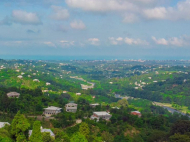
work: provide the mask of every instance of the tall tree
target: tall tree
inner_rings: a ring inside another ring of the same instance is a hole
[[[112,136],[113,135],[108,132],[103,132],[101,136],[102,136],[103,141],[109,142],[113,142],[114,141],[114,137]]]
[[[82,135],[82,134],[78,132],[74,134],[71,139],[70,142],[88,142],[84,135]]]
[[[26,141],[26,137],[27,135],[28,129],[30,125],[24,115],[21,114],[19,110],[18,112],[15,116],[12,122],[11,127],[11,134],[12,134],[14,138],[16,138],[17,141],[22,142]]]
[[[33,128],[32,133],[30,139],[31,142],[38,142],[36,141],[41,142],[42,142],[42,137],[41,128],[40,130],[41,125],[40,121],[35,121],[33,125]]]
[[[42,135],[43,142],[54,142],[54,139],[51,137],[49,132],[43,132]]]
[[[89,127],[87,123],[83,122],[84,123],[81,123],[79,130],[80,133],[83,134],[88,140],[89,134],[90,132]]]

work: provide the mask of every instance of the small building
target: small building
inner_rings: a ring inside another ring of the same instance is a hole
[[[22,75],[26,74],[22,72],[21,75]]]
[[[39,79],[35,79],[32,81],[36,82],[40,82]]]
[[[139,117],[143,116],[142,115],[141,112],[137,111],[131,111],[131,115],[135,115]]]
[[[7,93],[7,96],[10,98],[19,98],[20,94],[21,93],[14,92],[11,92]]]
[[[90,104],[91,107],[96,108],[94,107],[99,106],[99,104],[97,103],[93,104]]]
[[[63,91],[64,94],[68,92],[69,91]]]
[[[24,76],[21,75],[17,76],[18,78],[22,79],[23,77]]]
[[[6,122],[0,122],[0,128],[2,128],[6,125],[10,125],[10,123]]]
[[[55,115],[59,113],[60,113],[62,108],[54,107],[55,106],[51,106],[47,108],[44,108],[44,112],[43,113],[46,117],[50,117],[51,115]]]
[[[66,111],[69,112],[74,112],[74,114],[77,110],[77,104],[73,103],[70,103],[66,104],[65,108],[66,106]]]
[[[77,96],[80,96],[82,94],[80,93],[76,93]]]
[[[49,92],[49,90],[42,90],[42,92]]]
[[[103,120],[108,120],[113,116],[108,113],[104,111],[100,111],[102,112],[93,112],[93,115],[91,116],[91,120],[97,119],[98,122],[100,118],[105,119]]]
[[[51,83],[47,82],[46,81],[46,86],[51,85]]]
[[[41,127],[40,130],[41,128],[41,133],[48,132],[51,134],[49,135],[55,139],[55,134],[50,130],[52,129],[43,129],[42,125]],[[29,130],[29,137],[32,135],[32,131],[34,130]]]

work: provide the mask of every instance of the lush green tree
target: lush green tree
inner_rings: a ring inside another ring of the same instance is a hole
[[[14,137],[20,142],[25,141],[27,133],[28,133],[28,129],[30,125],[24,115],[19,112],[21,111],[18,111],[18,112],[15,116],[12,122],[11,127],[11,133],[13,136]]]
[[[102,140],[106,141],[107,142],[113,142],[114,140],[114,139],[113,135],[108,132],[104,131],[106,132],[103,132],[101,136],[102,136]]]
[[[78,132],[74,134],[73,135],[70,141],[71,142],[88,142],[88,141],[85,137],[85,136]]]
[[[8,131],[6,129],[2,128],[0,130],[0,137],[5,138],[6,137],[10,137],[10,135]]]
[[[56,137],[56,142],[70,142],[70,138],[68,136],[65,132],[57,132]]]
[[[40,121],[35,121],[33,125],[33,128],[32,133],[30,137],[30,141],[33,142],[37,142],[35,141],[42,142],[42,137],[41,128],[40,130],[41,125]]]
[[[176,124],[175,122],[171,128],[170,132],[172,135],[176,133],[184,134],[188,132],[190,132],[190,121],[184,120],[180,120],[182,121],[177,121]]]
[[[117,103],[119,107],[127,107],[129,105],[127,99],[122,99],[117,102]]]
[[[178,133],[178,134],[173,135],[169,137],[170,142],[190,142],[190,137],[187,135],[182,135]]]
[[[82,134],[88,139],[90,131],[89,128],[88,124],[84,122],[82,122],[79,128],[79,132]]]
[[[51,137],[49,132],[43,132],[42,134],[42,138],[43,142],[54,142],[54,138]]]
[[[0,136],[0,142],[13,142],[11,139],[6,137],[7,138],[4,138]]]

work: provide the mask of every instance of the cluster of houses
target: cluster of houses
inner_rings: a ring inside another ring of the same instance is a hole
[[[93,115],[89,118],[92,120],[100,121],[99,120],[99,119],[110,120],[110,118],[113,116],[108,112],[104,111],[100,111],[98,112],[93,112]],[[47,108],[44,108],[44,112],[43,113],[46,117],[50,117],[51,115],[55,115],[61,112],[62,108],[54,107],[55,106],[51,106]],[[71,112],[75,113],[77,110],[77,104],[73,102],[69,102],[71,103],[66,104],[65,107],[66,112]],[[131,115],[135,115],[139,117],[141,117],[142,116],[140,112],[138,111],[133,111],[132,110]],[[99,106],[99,104],[97,103],[93,104],[90,104],[91,107],[96,108],[94,107]],[[118,109],[120,108],[115,108]]]
[[[91,85],[90,86],[88,85],[81,84],[81,88],[84,90],[93,89],[95,84],[94,83],[90,83]]]

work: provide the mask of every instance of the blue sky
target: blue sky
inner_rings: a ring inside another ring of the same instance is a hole
[[[1,0],[0,5],[0,55],[45,55],[92,56],[120,56],[133,58],[146,58],[150,57],[161,58],[184,58],[188,59],[190,56],[190,0],[115,0],[15,0]]]

